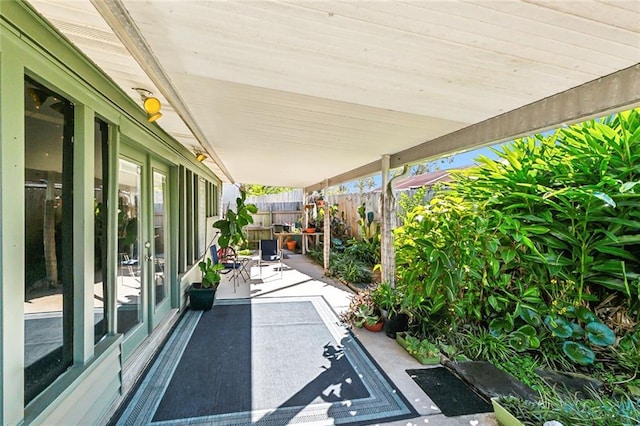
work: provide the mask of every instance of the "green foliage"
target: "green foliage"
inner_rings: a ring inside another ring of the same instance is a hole
[[[375,220],[375,216],[373,211],[366,212],[366,208],[364,203],[358,207],[358,212],[359,218],[357,222],[360,228],[360,235],[362,239],[367,241],[380,240],[380,225],[379,221]]]
[[[377,323],[380,317],[378,308],[376,305],[373,297],[371,288],[366,288],[353,295],[350,302],[348,309],[341,314],[340,318],[342,322],[349,326],[353,326],[362,327],[366,321],[371,325]]]
[[[244,187],[248,196],[260,196],[265,195],[276,194],[284,192],[288,192],[293,190],[293,188],[285,187],[279,187],[260,185],[255,184],[253,185],[245,185]]]
[[[352,257],[345,253],[334,253],[331,254],[329,271],[330,275],[339,277],[350,283],[370,283],[372,279],[371,269],[365,264],[357,259]]]
[[[461,180],[454,186],[457,192],[488,209],[500,212],[491,220],[501,232],[503,242],[519,245],[522,266],[537,277],[541,285],[557,277],[556,286],[543,286],[550,299],[559,298],[572,299],[580,303],[588,297],[601,296],[611,290],[622,292],[631,300],[638,300],[640,263],[636,255],[640,242],[640,193],[631,192],[640,178],[640,123],[638,110],[633,110],[602,120],[595,120],[560,130],[548,137],[538,136],[515,141],[512,147],[503,147],[500,162],[482,158],[480,167],[461,176]]]
[[[372,275],[371,268],[366,264],[358,259],[353,257],[348,253],[332,251],[330,257],[328,275],[339,278],[350,283],[372,283]],[[316,263],[323,264],[323,254],[322,250],[311,250],[307,253]]]
[[[406,217],[406,213],[412,211],[415,207],[419,206],[424,205],[427,200],[427,197],[429,193],[429,188],[425,186],[418,188],[410,195],[404,191],[400,193],[397,199],[397,203],[399,207],[399,211],[398,215],[401,219]]]
[[[257,213],[258,209],[253,203],[245,204],[247,193],[241,188],[240,194],[236,199],[236,210],[228,209],[224,218],[214,222],[212,226],[220,231],[218,242],[221,248],[225,248],[231,246],[240,246],[246,241],[246,235],[243,228],[248,225],[253,223],[253,217],[250,215]]]
[[[379,238],[372,241],[364,240],[360,241],[353,239],[349,240],[344,249],[345,253],[354,258],[361,261],[365,264],[372,267],[380,262],[380,240]]]
[[[640,328],[633,332],[622,337],[613,351],[614,357],[618,364],[632,374],[637,377],[640,370]]]
[[[540,365],[539,361],[529,354],[524,353],[517,356],[502,360],[498,363],[495,364],[496,367],[517,378],[525,384],[535,390],[542,389],[544,385],[544,383],[540,377],[535,371]]]
[[[460,330],[454,339],[457,339],[456,346],[462,350],[464,354],[471,359],[478,360],[484,360],[498,364],[504,360],[516,357],[516,351],[509,346],[506,336],[494,336],[487,330],[481,327],[468,327],[470,328]]]
[[[366,324],[370,326],[374,325],[380,321],[380,315],[376,314],[376,309],[369,306],[362,304],[358,308],[354,313],[355,317],[354,325],[357,327],[362,327]]]
[[[498,402],[505,407],[511,413],[525,424],[533,424],[537,425],[554,420],[564,425],[581,426],[609,426],[632,425],[640,424],[640,401],[634,400],[628,396],[612,397],[602,396],[592,391],[589,399],[581,399],[572,395],[564,395],[554,391],[550,390],[540,394],[540,400],[534,401],[523,400],[513,397],[501,397]]]
[[[202,287],[205,288],[215,287],[219,284],[221,279],[220,270],[224,269],[224,265],[220,264],[221,263],[214,264],[210,258],[206,258],[206,260],[201,261],[198,265],[200,270],[202,274]]]
[[[595,360],[595,355],[593,351],[584,345],[580,343],[572,341],[565,341],[563,344],[563,351],[571,360],[577,364],[582,365],[591,365]]]
[[[616,311],[632,324],[640,320],[640,110],[634,110],[559,130],[551,135],[519,139],[497,151],[499,162],[481,156],[478,167],[460,172],[448,190],[439,191],[425,206],[412,198],[403,200],[407,208],[402,227],[395,230],[397,289],[402,296],[402,309],[410,314],[413,327],[432,322],[452,329],[470,323],[474,329],[491,331],[474,336],[471,342],[476,351],[537,351],[547,364],[565,364],[551,357],[565,356],[582,365],[606,352],[615,341],[614,328],[602,323],[589,307],[604,299],[617,301]]]
[[[551,313],[545,317],[544,323],[554,336],[562,340],[564,340],[562,346],[564,354],[575,363],[584,366],[593,364],[595,360],[595,352],[588,346],[591,345],[606,347],[615,344],[615,334],[609,327],[602,323],[594,313],[584,306],[580,306],[576,308],[572,306],[563,306],[554,301],[553,305],[556,306],[556,311]]]
[[[435,358],[440,356],[440,352],[438,346],[426,339],[420,339],[409,334],[406,334],[404,338],[407,344],[406,348],[405,348],[410,355],[415,356],[429,358]]]
[[[381,283],[372,291],[372,295],[373,299],[377,306],[387,311],[391,311],[401,304],[401,297],[399,293],[392,288],[389,283],[385,282],[386,283]]]
[[[349,239],[351,234],[351,229],[346,220],[346,216],[344,211],[339,211],[339,204],[333,204],[328,207],[330,218],[330,226],[332,242],[335,241],[339,241],[338,245],[341,245]],[[316,220],[308,222],[310,227],[315,227],[317,232],[323,232],[324,224],[325,207],[318,209]]]

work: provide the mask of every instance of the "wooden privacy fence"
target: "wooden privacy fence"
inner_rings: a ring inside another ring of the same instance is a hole
[[[269,202],[249,200],[249,196],[246,201],[251,202],[257,206],[258,212],[252,215],[254,221],[253,225],[246,227],[250,245],[255,247],[260,239],[268,239],[273,238],[273,224],[295,224],[303,216],[302,201],[294,202]],[[257,197],[250,197],[253,199],[259,198]]]
[[[247,227],[250,242],[257,245],[257,240],[272,238],[273,224],[294,224],[304,218],[303,194],[302,189],[286,193],[247,197],[247,201],[255,204],[258,208],[258,213],[253,215],[254,221],[253,226]],[[380,192],[368,192],[370,193],[336,194],[330,194],[323,197],[327,205],[338,205],[338,212],[344,212],[344,219],[351,232],[350,237],[360,237],[358,208],[364,203],[366,212],[373,211],[375,220],[380,221],[382,208]],[[396,191],[397,198],[401,191],[413,196],[417,189]],[[432,195],[432,191],[428,191],[424,202],[428,202]],[[400,218],[396,226],[401,225]],[[397,213],[400,214],[400,206]]]

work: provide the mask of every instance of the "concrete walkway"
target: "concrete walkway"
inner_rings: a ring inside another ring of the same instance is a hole
[[[247,267],[250,271],[250,280],[245,282],[240,277],[235,288],[228,276],[221,284],[216,294],[216,298],[224,299],[303,296],[323,296],[338,315],[347,309],[353,293],[346,285],[324,276],[322,268],[305,256],[288,253],[288,258],[283,261],[285,266],[282,276],[272,263],[259,269],[255,260],[251,261]],[[412,405],[421,417],[384,424],[401,426],[416,425],[444,425],[498,426],[493,413],[453,417],[447,417],[441,414],[440,410],[406,373],[406,369],[426,368],[412,357],[392,339],[387,338],[384,333],[374,333],[361,329],[354,329],[353,332],[375,361]]]

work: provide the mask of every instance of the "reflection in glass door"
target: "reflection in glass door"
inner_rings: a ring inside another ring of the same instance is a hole
[[[117,273],[117,332],[125,334],[142,321],[142,295],[140,259],[140,228],[139,224],[140,212],[140,195],[142,171],[140,165],[120,158],[119,163],[118,212],[118,257],[119,265]]]
[[[167,238],[167,220],[166,187],[167,179],[166,175],[155,170],[153,171],[153,210],[154,214],[153,223],[153,250],[152,257],[154,265],[154,273],[153,277],[155,294],[155,306],[157,307],[167,298],[168,292],[168,280],[166,279],[165,260],[165,248],[168,247]]]

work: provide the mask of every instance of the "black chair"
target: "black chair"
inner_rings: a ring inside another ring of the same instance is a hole
[[[283,266],[282,262],[283,254],[281,249],[278,249],[278,242],[275,238],[271,240],[259,240],[259,248],[258,265],[260,272],[260,277],[262,277],[262,265],[265,264],[265,265],[277,263],[280,274],[281,279],[283,275]]]
[[[235,272],[239,265],[236,261],[237,257],[233,248],[222,249],[218,249],[215,244],[210,246],[210,252],[213,264],[221,263],[226,267],[218,272],[221,274],[226,274],[233,271],[232,278],[235,293],[236,289],[236,284],[237,278]]]

